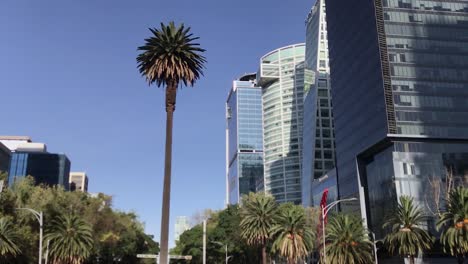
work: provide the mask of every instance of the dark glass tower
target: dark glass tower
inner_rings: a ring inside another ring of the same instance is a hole
[[[361,208],[371,228],[379,235],[382,219],[391,206],[396,204],[398,195],[411,195],[422,208],[427,208],[428,226],[432,227],[431,208],[428,185],[433,177],[444,181],[448,171],[453,174],[458,183],[466,182],[468,173],[466,158],[468,154],[468,2],[452,0],[440,1],[410,0],[366,0],[342,1],[326,0],[333,108],[335,126],[338,185],[340,198],[361,196]],[[358,206],[345,205],[344,210],[358,210]]]
[[[303,129],[302,164],[302,205],[306,207],[311,206],[320,201],[314,201],[314,197],[320,196],[322,192],[316,192],[321,189],[316,187],[320,181],[317,180],[335,167],[334,146],[334,137],[331,107],[332,103],[330,91],[329,66],[325,4],[324,0],[318,0],[312,8],[306,20],[306,49],[304,87]],[[336,179],[330,179],[331,182],[336,182]],[[336,186],[326,186],[336,189]],[[329,178],[337,176],[332,175]]]
[[[10,164],[11,154],[10,150],[0,142],[0,172],[8,172]]]
[[[35,184],[58,185],[64,186],[65,190],[69,190],[69,184],[70,162],[66,155],[61,154],[41,153],[14,152],[12,155],[8,183],[10,187],[20,178],[27,176],[32,176],[35,180]]]

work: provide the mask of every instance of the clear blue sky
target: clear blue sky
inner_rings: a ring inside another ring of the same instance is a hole
[[[115,208],[135,211],[146,224],[146,230],[159,240],[162,179],[163,173],[165,126],[164,94],[162,89],[148,86],[140,76],[136,68],[137,48],[149,34],[148,28],[172,20],[190,25],[205,49],[208,62],[204,77],[192,88],[184,88],[179,92],[175,115],[174,132],[171,232],[172,238],[175,216],[190,215],[205,208],[219,209],[223,207],[225,196],[225,137],[224,104],[233,79],[246,72],[257,71],[259,58],[267,52],[286,45],[303,42],[305,38],[304,20],[315,0],[237,0],[233,1],[183,0],[161,1],[151,0],[5,0],[0,2],[0,98],[1,116],[0,135],[30,135],[34,141],[46,143],[50,152],[66,153],[71,160],[73,171],[86,171],[90,179],[89,192],[102,192],[113,195]]]

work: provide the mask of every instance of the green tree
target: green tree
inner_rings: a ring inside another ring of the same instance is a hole
[[[173,113],[175,110],[177,88],[180,81],[187,85],[193,85],[202,73],[206,59],[202,54],[205,50],[199,47],[199,44],[193,42],[199,38],[194,36],[190,31],[190,27],[186,28],[184,25],[176,26],[173,21],[167,25],[161,23],[161,29],[154,28],[150,30],[153,35],[149,38],[145,39],[145,44],[137,49],[142,52],[137,56],[138,67],[140,72],[146,79],[150,85],[154,83],[158,86],[166,85],[166,111],[167,115],[166,122],[165,170],[164,175],[163,196],[161,230],[161,246],[160,263],[167,263],[170,201],[171,167],[172,157],[172,137]]]
[[[272,229],[272,234],[275,238],[272,249],[274,253],[278,252],[283,257],[287,260],[289,264],[294,264],[308,255],[312,251],[315,234],[312,231],[312,226],[308,225],[304,208],[300,206],[292,204],[282,204],[279,208],[279,214],[277,217],[277,224]]]
[[[386,236],[384,242],[390,253],[394,254],[396,250],[400,256],[408,256],[411,264],[414,264],[415,258],[418,254],[430,249],[432,245],[432,239],[428,232],[419,226],[424,221],[422,210],[413,204],[413,199],[407,196],[401,196],[399,200],[399,204],[395,213],[387,220],[383,226],[385,228],[390,226],[391,230]]]
[[[81,263],[89,257],[93,246],[92,227],[87,223],[77,216],[72,214],[66,214],[53,219],[44,238],[45,241],[50,241],[50,246],[49,253],[54,262],[58,264],[77,264]]]
[[[444,251],[449,253],[453,256],[457,257],[458,263],[464,263],[465,258],[468,253],[468,188],[458,187],[450,192],[447,202],[447,212],[442,213],[441,217],[437,223],[437,228],[442,231],[440,239],[441,244],[444,246]]]
[[[3,259],[4,261],[9,257],[14,257],[21,252],[21,251],[18,245],[18,236],[12,223],[8,218],[2,217],[0,220],[0,260]]]
[[[278,207],[273,197],[262,193],[251,193],[248,195],[243,197],[241,211],[241,223],[240,221],[241,236],[246,240],[249,245],[253,245],[260,246],[262,251],[262,260],[263,264],[267,264],[267,252],[266,248],[267,244],[272,238],[272,229],[276,224],[275,218],[278,211]]]
[[[354,264],[373,263],[373,252],[372,243],[369,239],[368,233],[364,227],[361,219],[354,215],[340,214],[330,216],[329,222],[326,227],[326,249],[327,263],[346,264]]]

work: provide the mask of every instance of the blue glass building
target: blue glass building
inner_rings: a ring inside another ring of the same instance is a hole
[[[378,236],[382,236],[381,225],[385,216],[396,206],[398,197],[402,195],[411,195],[420,207],[426,209],[427,225],[430,230],[435,222],[430,211],[435,209],[429,189],[431,180],[445,181],[448,174],[453,175],[456,184],[466,184],[468,177],[468,79],[468,1],[445,0],[366,0],[342,1],[326,0],[331,78],[336,147],[338,189],[340,198],[360,197],[360,206],[347,205],[342,209],[361,212],[367,219],[368,225]]]
[[[55,185],[59,185],[64,186],[65,190],[69,190],[69,184],[70,162],[66,155],[62,154],[55,154],[43,152],[14,152],[12,154],[8,182],[9,186],[11,186],[18,180],[26,176],[32,176],[35,180],[35,184],[43,184],[52,186]]]
[[[262,123],[262,93],[261,88],[255,85],[256,74],[246,74],[233,82],[232,88],[228,96],[226,106],[226,165],[227,169],[226,174],[226,200],[228,204],[234,204],[239,203],[241,196],[250,192],[255,192],[263,188],[263,146]]]

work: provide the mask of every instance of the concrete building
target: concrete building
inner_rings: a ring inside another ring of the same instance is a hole
[[[247,74],[234,81],[226,103],[226,192],[227,196],[226,199],[228,204],[234,204],[239,203],[241,196],[250,192],[256,192],[261,182],[263,182],[263,143],[262,120],[262,93],[261,88],[255,85],[256,74]]]
[[[265,191],[272,194],[278,202],[292,202],[296,204],[301,204],[301,171],[302,139],[304,71],[305,43],[283,47],[268,53],[260,59],[260,68],[257,75],[257,84],[262,87],[263,115],[264,161],[264,181]]]
[[[70,172],[69,181],[69,182],[70,191],[77,191],[88,192],[88,178],[86,173],[84,172]]]
[[[304,99],[303,130],[302,163],[302,204],[306,207],[311,206],[317,202],[312,200],[317,194],[313,192],[314,181],[320,178],[335,167],[335,148],[333,127],[331,91],[329,73],[329,63],[327,33],[326,14],[325,2],[322,0],[317,0],[307,17],[306,22],[306,49]]]
[[[176,219],[175,227],[174,240],[177,241],[178,241],[181,234],[190,228],[189,220],[187,216],[177,216]]]
[[[341,207],[346,211],[360,211],[377,238],[382,238],[383,234],[381,227],[387,213],[397,206],[398,196],[410,195],[422,209],[430,208],[434,205],[427,202],[434,198],[429,190],[432,178],[445,181],[448,174],[452,175],[458,184],[466,184],[468,176],[468,47],[466,42],[468,34],[468,1],[434,0],[366,0],[342,1],[326,0],[330,65],[335,132],[338,188],[339,198],[360,197],[361,204],[345,204]],[[435,220],[427,209],[427,227],[433,231]]]
[[[32,142],[31,138],[27,136],[0,136],[0,143],[1,143],[7,147],[11,151],[16,151],[16,150],[18,147],[19,146],[27,144]]]

